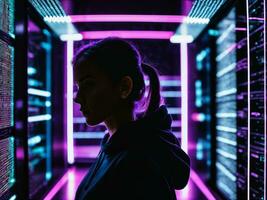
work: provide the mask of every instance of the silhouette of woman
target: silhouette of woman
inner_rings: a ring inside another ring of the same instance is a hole
[[[181,149],[178,141],[171,131],[171,117],[168,113],[165,105],[161,105],[160,84],[157,72],[154,68],[141,62],[141,58],[136,48],[127,41],[119,38],[107,38],[87,46],[78,52],[73,61],[74,67],[74,79],[79,89],[75,98],[75,102],[80,104],[82,112],[86,119],[87,124],[93,126],[103,122],[109,132],[104,137],[101,144],[101,149],[96,161],[91,167],[88,173],[80,184],[75,197],[76,200],[100,200],[104,199],[119,200],[137,200],[141,199],[166,200],[176,199],[175,190],[184,188],[188,181],[190,170],[190,160],[186,153]],[[148,94],[145,99],[144,96],[146,88],[144,80],[144,74],[148,76],[150,84]],[[146,108],[144,112],[137,113],[137,106],[143,104],[142,108]]]

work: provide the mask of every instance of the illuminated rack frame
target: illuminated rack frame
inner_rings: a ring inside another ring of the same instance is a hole
[[[16,171],[16,177],[17,181],[16,185],[17,199],[29,199],[30,190],[29,189],[29,168],[28,135],[24,133],[28,133],[28,122],[33,120],[50,119],[51,115],[40,115],[36,117],[28,117],[28,93],[32,93],[45,96],[51,95],[45,91],[37,90],[28,90],[28,75],[27,71],[28,65],[28,20],[29,16],[40,27],[47,30],[51,33],[51,39],[54,45],[59,45],[59,40],[55,39],[53,32],[42,20],[37,11],[26,1],[16,1],[16,23],[15,36],[16,34],[15,47],[20,50],[15,52],[15,75],[15,88],[20,88],[15,90],[15,109],[16,113],[15,118],[16,123],[15,134],[17,143],[16,150],[16,155],[17,159],[16,162],[17,166]],[[53,176],[42,189],[34,198],[41,199],[42,197],[57,180],[66,171],[66,163],[64,159],[62,159],[61,153],[63,154],[64,149],[62,146],[62,150],[55,152],[53,150],[54,155],[58,158],[60,152],[60,160],[51,160],[45,163],[49,165],[53,163],[51,170],[53,171]],[[52,123],[52,130],[56,129],[57,135],[53,135],[53,141],[56,142],[60,141],[60,144],[65,142],[64,138],[60,138],[59,133],[63,135],[63,104],[61,109],[61,107],[62,102],[52,109],[52,116],[59,120],[62,124],[56,124]],[[63,94],[56,94],[61,92],[62,88],[58,89],[58,85],[52,86],[52,88],[58,98],[57,100],[63,100]],[[61,69],[51,68],[53,73],[59,73]],[[54,171],[54,167],[58,167],[56,172]],[[54,145],[49,144],[52,149]],[[54,95],[51,101],[55,100]],[[61,82],[61,78],[56,80]],[[55,113],[56,109],[60,113]],[[60,87],[63,85],[63,80],[62,83]],[[60,49],[56,50],[60,52]],[[51,56],[54,56],[53,52]],[[62,161],[62,163],[56,163]]]
[[[74,164],[74,154],[73,131],[73,112],[72,108],[73,102],[73,77],[72,66],[71,62],[73,58],[74,45],[74,41],[78,38],[74,35],[73,39],[70,34],[70,37],[67,37],[67,69],[66,67],[67,75],[67,109],[66,107],[67,113],[67,145],[68,147],[67,160],[69,164]],[[188,86],[188,65],[187,48],[188,44],[186,42],[182,42],[180,51],[181,57],[181,107],[183,114],[181,120],[181,146],[184,151],[188,153],[188,92],[187,90]],[[147,31],[148,34],[142,38],[140,33],[138,39],[162,39],[169,40],[172,34],[169,32],[165,32],[162,34],[163,31],[151,31],[151,32]],[[128,39],[136,39],[138,38],[132,36],[130,31],[117,31],[118,36]],[[99,39],[107,37],[105,31],[101,31],[101,34],[97,35],[96,34],[96,38],[91,37],[90,39]],[[154,21],[150,21],[143,18],[146,22],[155,22],[155,19],[151,19],[149,16],[147,17]],[[149,38],[149,34],[153,33]],[[138,30],[133,33],[138,33]],[[160,35],[156,36],[156,34],[157,33]],[[143,15],[144,18],[147,15]],[[83,38],[77,39],[79,40]]]
[[[264,22],[264,36],[263,34],[264,40],[264,45],[263,43],[264,49],[264,145],[265,143],[264,152],[264,186],[263,184],[264,190],[264,199],[266,200],[266,189],[267,185],[266,180],[266,173],[267,167],[266,169],[267,149],[267,121],[266,123],[267,115],[267,107],[266,109],[267,103],[267,97],[266,84],[267,82],[266,77],[267,79],[266,73],[267,69],[266,68],[266,61],[267,63],[266,56],[266,49],[267,51],[266,42],[266,2],[267,1],[263,0],[264,8],[263,6],[264,18],[262,19]],[[251,110],[250,103],[250,58],[250,52],[249,23],[250,19],[249,18],[249,0],[246,0],[246,5],[247,25],[247,43],[248,49],[247,47],[248,63],[248,149],[247,153],[248,157],[247,174],[248,174],[247,179],[247,199],[249,200],[250,198],[250,147],[250,130],[251,125],[250,120],[250,114]]]

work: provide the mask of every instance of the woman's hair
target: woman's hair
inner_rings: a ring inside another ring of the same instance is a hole
[[[88,45],[83,47],[76,55],[73,60],[74,67],[80,65],[84,65],[85,67],[87,63],[92,64],[102,69],[107,72],[114,84],[119,83],[124,76],[128,76],[132,78],[133,82],[133,87],[132,91],[128,97],[128,100],[136,105],[141,103],[141,100],[143,100],[142,104],[142,108],[146,108],[145,115],[152,112],[159,108],[161,102],[160,89],[160,82],[158,76],[157,70],[148,64],[142,63],[140,54],[139,53],[135,46],[124,40],[119,38],[110,37]],[[144,74],[148,76],[149,80],[149,89],[147,99],[143,99],[146,89],[144,78]]]

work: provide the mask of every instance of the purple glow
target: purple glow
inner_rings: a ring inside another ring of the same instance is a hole
[[[131,15],[124,14],[120,15],[70,15],[71,21],[72,23],[83,22],[153,22],[172,23],[183,23],[183,22],[187,16],[179,15]]]
[[[180,48],[181,68],[181,113],[181,125],[182,123],[181,130],[181,147],[187,154],[188,150],[188,92],[188,59],[187,44],[185,43],[181,43]]]
[[[247,28],[240,27],[236,27],[235,30],[238,31],[247,31]]]
[[[68,145],[67,154],[67,160],[69,164],[73,164],[74,162],[74,155],[73,136],[73,73],[72,62],[71,64],[73,57],[73,41],[68,39],[67,44],[67,89],[67,147]]]
[[[88,146],[75,146],[75,152],[74,150],[75,156],[75,158],[96,158],[99,152],[101,147],[98,145],[92,145]]]
[[[246,5],[247,23],[247,58],[248,68],[247,66],[248,72],[248,93],[247,98],[248,96],[248,102],[250,102],[250,42],[249,25],[249,4],[248,0],[246,0]],[[250,198],[250,133],[250,115],[251,111],[250,107],[250,103],[248,103],[248,131],[247,138],[248,138],[247,142],[248,146],[247,151],[248,158],[247,165],[247,199],[249,200]]]
[[[190,177],[193,181],[198,187],[205,196],[206,196],[207,200],[216,200],[216,199],[213,195],[209,190],[206,185],[205,185],[201,179],[194,170],[191,169],[190,176]]]
[[[265,21],[264,18],[253,17],[249,17],[249,20],[254,20],[261,21]]]
[[[50,191],[44,199],[45,200],[52,200],[55,195],[68,180],[69,172],[73,169],[69,169],[71,170],[68,170],[56,184]]]
[[[118,30],[116,31],[91,31],[81,32],[83,39],[100,39],[108,37],[118,37],[128,39],[165,39],[169,40],[174,34],[174,32],[170,31],[141,31],[123,30]]]

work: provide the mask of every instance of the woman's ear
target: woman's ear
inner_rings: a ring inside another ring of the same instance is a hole
[[[120,83],[120,87],[119,91],[120,89],[119,93],[120,91],[120,96],[122,99],[126,99],[131,93],[133,88],[133,81],[131,77],[129,76],[124,76],[121,81]]]

